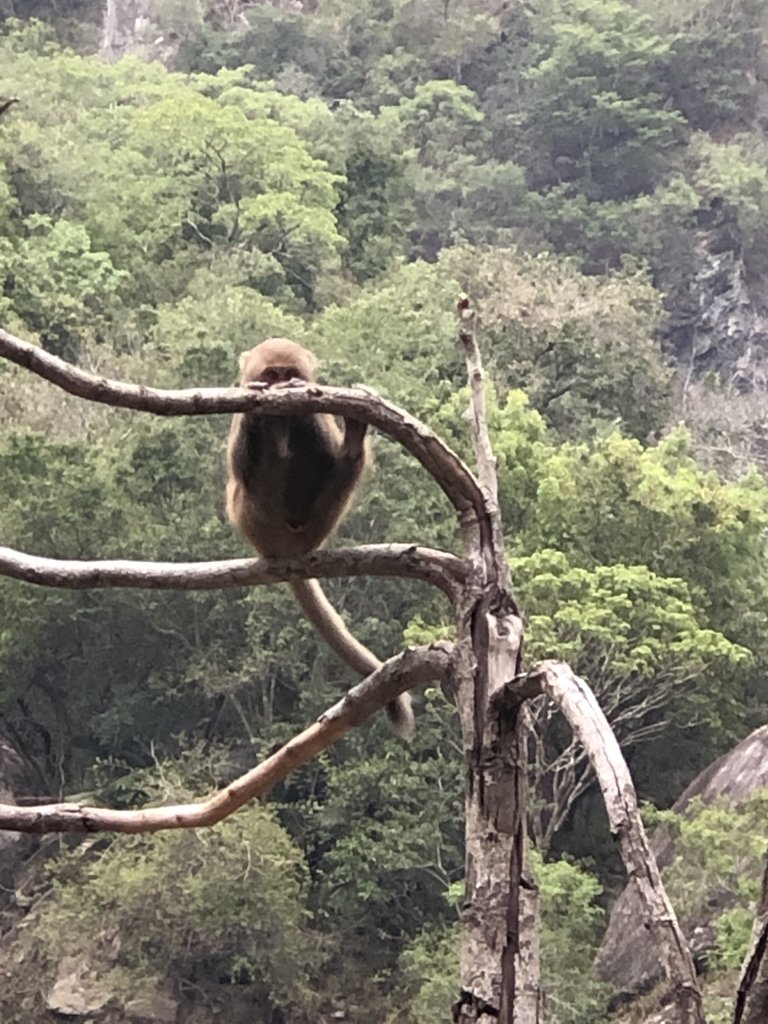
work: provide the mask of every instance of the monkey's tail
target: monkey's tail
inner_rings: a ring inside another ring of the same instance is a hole
[[[328,599],[319,582],[313,578],[290,581],[294,597],[308,619],[327,644],[351,667],[365,677],[381,667],[382,663],[373,653],[353,636],[339,614]],[[386,709],[392,727],[396,734],[406,740],[410,740],[414,734],[415,724],[410,694],[404,693],[388,704]]]

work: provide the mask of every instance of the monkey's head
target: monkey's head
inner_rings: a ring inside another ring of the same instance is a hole
[[[270,385],[297,379],[314,383],[317,364],[315,356],[296,342],[282,338],[270,338],[248,351],[242,353],[240,357],[241,384],[245,385],[252,382],[260,382]]]

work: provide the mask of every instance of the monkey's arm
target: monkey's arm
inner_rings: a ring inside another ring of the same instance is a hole
[[[366,443],[367,424],[353,419],[344,419],[343,438],[339,452],[335,461],[333,477],[330,490],[341,498],[343,511],[349,503],[366,467],[370,462],[369,447]]]
[[[343,435],[333,463],[333,469],[317,499],[323,511],[326,504],[337,505],[340,514],[345,512],[369,460],[368,448],[366,444],[367,423],[344,418]]]
[[[365,442],[367,430],[367,424],[361,421],[344,418],[344,434],[342,452],[344,458],[356,464],[366,461],[366,449]]]
[[[310,531],[317,534],[317,544],[321,544],[334,530],[349,508],[369,458],[365,438],[367,425],[358,421],[344,420],[343,436],[337,427],[335,454],[326,461],[326,470],[317,477],[318,488],[312,493],[309,519]]]

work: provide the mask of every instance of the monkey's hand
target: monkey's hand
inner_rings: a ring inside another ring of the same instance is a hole
[[[249,389],[257,390],[276,389],[283,389],[301,386],[308,382],[300,378],[293,378],[286,381],[265,381],[261,380],[249,381],[243,386]]]

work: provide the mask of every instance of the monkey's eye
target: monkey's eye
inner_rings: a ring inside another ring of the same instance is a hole
[[[275,383],[280,380],[280,374],[278,370],[270,367],[265,369],[260,376],[262,381],[271,384]]]

